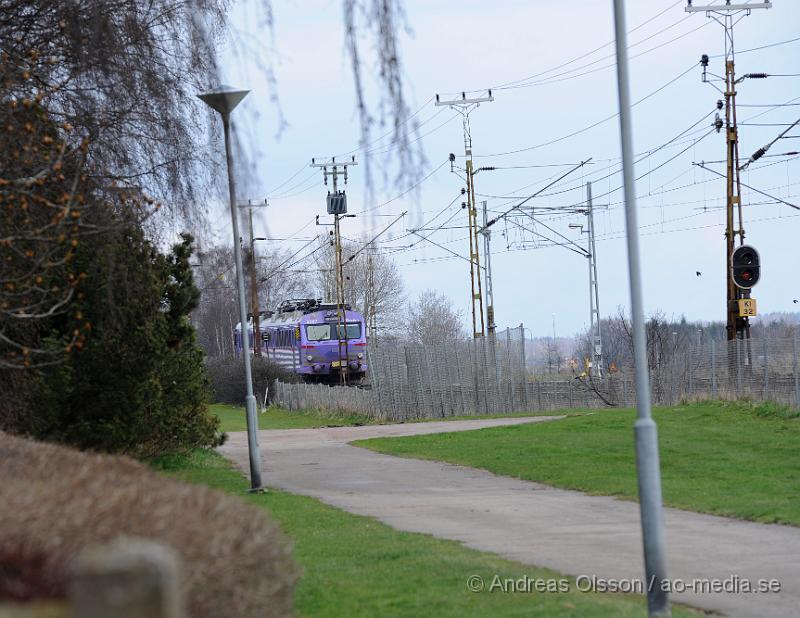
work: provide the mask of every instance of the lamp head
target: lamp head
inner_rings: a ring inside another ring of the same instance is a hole
[[[221,114],[230,114],[238,105],[249,92],[249,90],[240,90],[228,85],[221,85],[211,90],[197,95],[202,101]]]

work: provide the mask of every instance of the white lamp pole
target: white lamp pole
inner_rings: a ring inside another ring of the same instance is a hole
[[[248,326],[238,220],[236,205],[236,191],[233,170],[233,160],[230,139],[230,113],[250,91],[238,90],[229,86],[222,85],[210,91],[196,96],[220,114],[223,122],[233,236],[233,242],[236,272],[241,332],[242,355],[244,362],[246,390],[246,416],[251,484],[251,491],[261,491],[262,487],[256,411],[256,401],[253,393]]]

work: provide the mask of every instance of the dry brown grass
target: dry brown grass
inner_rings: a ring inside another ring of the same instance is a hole
[[[87,454],[64,447],[23,439],[0,432],[0,600],[56,599],[65,597],[66,575],[71,561],[83,548],[124,536],[152,539],[171,547],[181,556],[188,615],[194,618],[285,616],[291,614],[293,587],[298,575],[288,545],[275,524],[268,520],[263,512],[237,498],[200,486],[188,485],[165,477],[126,457]]]

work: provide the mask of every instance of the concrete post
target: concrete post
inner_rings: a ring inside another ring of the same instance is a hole
[[[123,539],[107,545],[87,550],[78,557],[74,566],[69,592],[69,598],[72,614],[81,618],[181,618],[184,614],[180,586],[179,558],[173,551],[159,544],[139,539]]]

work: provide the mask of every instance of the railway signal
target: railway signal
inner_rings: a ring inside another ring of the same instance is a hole
[[[735,250],[731,259],[731,277],[735,285],[742,289],[748,290],[758,283],[760,276],[760,258],[758,252],[752,247],[748,245],[742,245]]]

